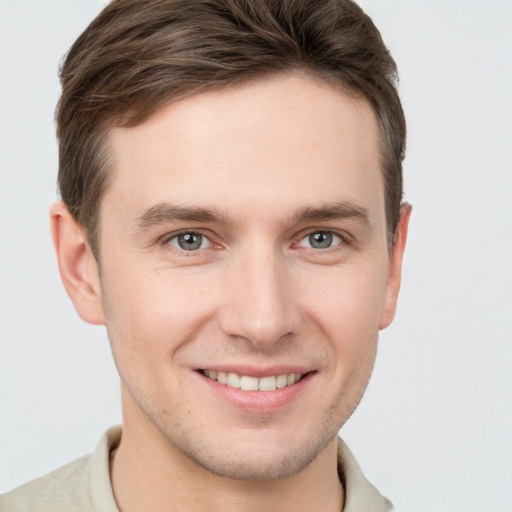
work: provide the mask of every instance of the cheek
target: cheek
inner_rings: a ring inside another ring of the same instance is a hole
[[[211,302],[207,284],[196,272],[173,272],[168,269],[143,269],[127,264],[118,265],[109,272],[105,271],[105,277],[102,281],[102,299],[110,337],[113,345],[122,345],[123,352],[132,352],[139,358],[151,359],[155,357],[164,357],[180,348],[209,316]]]
[[[365,386],[372,370],[376,353],[379,329],[378,328],[385,287],[385,273],[352,268],[340,268],[328,275],[322,276],[318,274],[313,278],[303,282],[302,291],[304,309],[308,315],[310,323],[321,329],[321,334],[328,342],[328,347],[331,371],[335,373],[340,381],[358,383]]]
[[[372,331],[377,331],[384,295],[386,281],[384,272],[376,271],[375,266],[367,270],[363,268],[345,268],[341,267],[337,269],[329,269],[330,271],[309,276],[303,281],[302,292],[308,308],[318,319],[318,323],[322,325],[332,333],[337,333],[342,336],[343,332]]]

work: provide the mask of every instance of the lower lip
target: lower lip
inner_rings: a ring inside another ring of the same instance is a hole
[[[272,391],[245,391],[222,384],[197,372],[197,374],[209,389],[222,399],[231,405],[245,412],[265,413],[277,411],[293,402],[302,391],[309,385],[315,372],[308,373],[299,381],[291,385]]]

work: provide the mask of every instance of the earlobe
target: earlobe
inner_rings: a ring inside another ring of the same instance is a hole
[[[408,226],[412,208],[410,204],[405,203],[401,206],[400,217],[395,233],[393,252],[390,258],[389,269],[384,298],[379,325],[379,329],[384,329],[390,325],[394,318],[400,289],[403,257],[407,240]]]
[[[101,299],[101,290],[97,263],[90,248],[84,231],[69,212],[64,203],[60,201],[51,206],[50,214],[52,237],[57,256],[59,269],[63,284],[79,315],[83,320],[91,324],[104,325],[105,323]]]

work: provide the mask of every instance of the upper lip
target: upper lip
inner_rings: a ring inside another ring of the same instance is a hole
[[[294,373],[303,375],[309,373],[314,370],[310,366],[298,365],[277,365],[269,367],[265,367],[249,365],[237,365],[222,364],[218,365],[207,365],[196,370],[219,371],[229,373],[235,373],[241,376],[247,376],[260,378],[270,376],[274,376]]]

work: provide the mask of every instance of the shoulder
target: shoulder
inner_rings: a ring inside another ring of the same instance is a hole
[[[393,508],[391,502],[386,498],[368,481],[353,455],[345,443],[338,437],[338,471],[345,490],[345,504],[342,512],[392,512]]]
[[[6,494],[0,496],[0,511],[5,512],[80,512],[93,511],[89,490],[88,478],[91,456],[88,455],[66,465],[46,475],[25,484]]]
[[[109,454],[119,444],[121,436],[121,427],[117,426],[110,429],[103,435],[93,455],[85,456],[58,469],[42,477],[21,486],[6,494],[0,496],[0,512],[6,512],[118,512],[110,482],[109,467]]]

